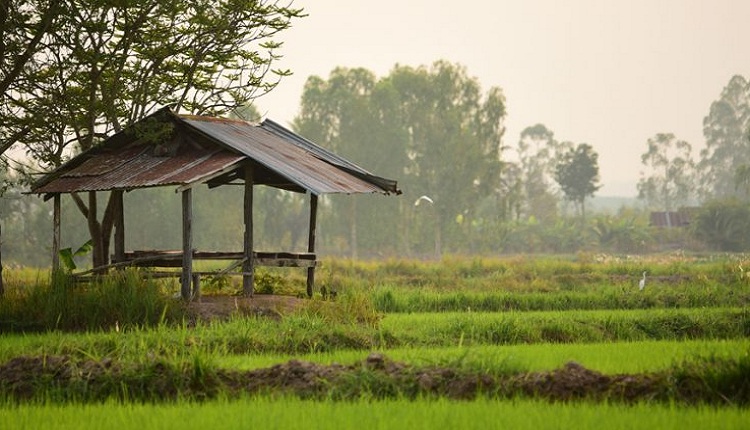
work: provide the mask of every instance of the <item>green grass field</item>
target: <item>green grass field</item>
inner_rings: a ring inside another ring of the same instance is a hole
[[[694,429],[705,430],[746,429],[750,418],[750,410],[737,408],[685,407],[671,405],[638,404],[630,406],[580,403],[558,404],[526,400],[508,401],[477,400],[469,402],[404,400],[335,402],[263,397],[233,401],[218,401],[198,404],[186,403],[161,405],[123,404],[54,405],[7,407],[0,409],[5,423],[10,423],[12,429],[28,429],[47,428],[84,430],[105,428],[130,429],[178,429],[182,430],[215,428],[228,429],[245,429],[252,428],[301,430],[330,429],[504,429],[623,429],[645,428],[649,429],[678,430]]]
[[[301,308],[272,318],[265,316],[237,317],[215,322],[194,321],[178,303],[168,298],[171,286],[143,280],[133,272],[97,287],[72,288],[67,283],[47,285],[43,274],[9,273],[6,296],[0,299],[0,366],[20,357],[70,361],[68,380],[46,373],[31,383],[35,394],[24,401],[7,376],[0,375],[0,412],[14,428],[41,428],[54,421],[56,428],[131,427],[164,428],[233,428],[259,426],[278,428],[562,428],[746,428],[750,418],[750,279],[740,267],[748,262],[746,256],[731,256],[604,259],[586,255],[568,258],[541,258],[471,259],[449,258],[437,263],[392,260],[381,262],[327,261],[319,276],[319,287],[339,292],[335,302],[312,299]],[[551,402],[528,395],[455,401],[440,394],[405,396],[414,390],[388,386],[408,380],[356,369],[375,350],[394,362],[415,369],[446,368],[461,374],[504,376],[556,370],[572,361],[605,375],[662,375],[660,400]],[[283,391],[256,395],[232,394],[214,380],[221,373],[262,371],[294,359],[332,367],[336,363],[355,369],[342,386],[315,395],[315,402]],[[305,288],[300,273],[279,271],[260,276],[270,290],[296,295]],[[638,292],[637,282],[642,271],[649,271],[647,289]],[[111,363],[116,372],[98,374],[99,363]],[[232,293],[230,283],[213,292],[209,283],[206,293]],[[88,382],[85,369],[95,369],[100,379]],[[353,390],[362,383],[372,389]]]

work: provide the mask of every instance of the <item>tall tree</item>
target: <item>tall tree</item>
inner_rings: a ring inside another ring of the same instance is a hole
[[[420,209],[421,221],[432,225],[436,255],[441,253],[444,234],[452,226],[457,226],[456,219],[467,220],[463,225],[467,225],[482,197],[499,188],[501,139],[504,131],[505,101],[500,88],[492,88],[485,97],[476,79],[469,77],[464,67],[439,60],[429,67],[396,66],[388,76],[377,80],[371,72],[363,69],[335,69],[327,80],[311,76],[305,87],[300,115],[295,122],[297,130],[357,161],[366,162],[366,167],[398,178],[406,191],[405,198],[396,203],[403,219],[415,220],[416,211],[413,203],[420,195],[427,195],[433,203]],[[376,210],[359,211],[352,208],[366,205],[364,201],[350,199],[348,211],[343,208],[337,212],[360,218],[370,217],[368,225],[375,227],[382,222]],[[409,222],[399,236],[404,238],[404,249],[409,249]],[[360,233],[349,233],[350,246],[355,246]],[[351,232],[357,223],[347,223]],[[376,233],[373,240],[384,237]]]
[[[706,146],[701,152],[701,159],[698,165],[701,178],[700,183],[700,191],[704,199],[715,198],[724,198],[736,195],[736,173],[741,165],[750,165],[750,140],[747,135],[750,128],[750,82],[741,75],[733,76],[723,90],[719,99],[711,104],[709,114],[704,118],[703,125],[704,135],[706,139]]]
[[[553,188],[554,182],[555,168],[563,153],[570,149],[568,142],[559,142],[554,138],[554,133],[541,123],[525,128],[521,133],[518,145],[519,164],[523,174],[523,184],[525,203],[525,215],[532,216],[537,219],[551,221],[557,213],[558,196],[559,192]]]
[[[590,145],[583,143],[568,151],[557,166],[555,178],[563,191],[567,199],[573,202],[577,205],[582,221],[585,221],[585,202],[586,198],[591,196],[602,186],[598,184],[599,180],[598,155]]]
[[[405,173],[404,188],[414,190],[415,197],[424,194],[430,196],[434,202],[435,253],[441,255],[444,235],[452,229],[463,235],[462,226],[469,226],[482,199],[499,188],[501,165],[501,142],[505,129],[503,123],[506,113],[504,96],[500,88],[492,87],[484,96],[477,78],[470,77],[464,67],[444,61],[437,61],[429,67],[414,68],[405,66],[396,66],[387,78],[399,94],[401,116],[398,125],[406,132],[408,164]],[[458,226],[456,220],[462,221]]]
[[[294,123],[295,129],[301,134],[325,146],[368,169],[390,177],[398,177],[403,169],[405,157],[400,140],[395,134],[390,116],[393,112],[391,89],[378,80],[372,72],[363,68],[335,68],[326,80],[314,75],[309,77],[304,87],[300,112]],[[334,208],[326,219],[332,228],[345,227],[347,232],[338,232],[347,236],[350,257],[357,258],[361,240],[371,241],[383,236],[377,233],[371,234],[357,227],[360,222],[369,220],[375,225],[378,212],[369,201],[353,197],[342,200],[333,196],[326,202]]]
[[[64,13],[57,16],[53,32],[47,32],[40,40],[32,57],[36,66],[24,69],[15,85],[3,94],[3,105],[9,107],[0,112],[3,128],[0,134],[6,142],[20,130],[26,131],[18,141],[44,168],[57,167],[71,152],[90,148],[112,133],[122,130],[160,107],[171,104],[174,110],[191,113],[221,115],[271,90],[288,71],[271,69],[279,45],[272,37],[289,27],[292,19],[302,16],[302,11],[270,1],[244,0],[195,1],[167,0],[59,0]],[[94,266],[106,265],[113,222],[113,199],[106,203],[102,219],[97,218],[98,196],[90,192],[87,199],[73,195],[78,207],[87,218],[94,246]],[[9,0],[29,5],[31,16],[44,16],[44,12],[25,0]]]
[[[32,73],[42,60],[36,56],[43,39],[53,31],[55,21],[61,14],[63,10],[58,0],[3,0],[0,4],[0,95],[0,152],[0,156],[30,132],[30,126],[23,122],[11,125],[7,119],[18,114],[20,109],[7,101],[5,96],[15,92],[20,83],[24,81],[27,74]],[[0,295],[4,292],[2,257],[0,253]],[[0,229],[0,244],[2,237]]]
[[[648,169],[650,173],[641,172],[641,177],[637,185],[639,193],[639,198],[645,200],[650,208],[660,207],[667,212],[690,201],[694,187],[694,169],[695,165],[692,158],[692,146],[687,142],[676,138],[674,134],[668,133],[660,133],[648,140],[648,149],[641,157],[642,164]]]

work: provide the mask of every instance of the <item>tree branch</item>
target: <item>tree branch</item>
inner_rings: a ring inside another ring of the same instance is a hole
[[[83,215],[85,217],[88,219],[88,208],[81,198],[76,192],[70,194],[73,200],[80,211]]]
[[[14,65],[2,81],[0,81],[0,92],[4,94],[10,86],[19,76],[24,67],[34,54],[39,43],[49,29],[53,20],[59,12],[59,0],[51,0],[49,6],[44,12],[35,30],[34,36],[27,46],[23,53],[16,59]]]

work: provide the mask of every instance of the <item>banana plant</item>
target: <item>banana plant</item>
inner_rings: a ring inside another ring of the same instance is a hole
[[[75,257],[85,256],[91,252],[93,248],[93,244],[92,240],[88,240],[87,242],[82,245],[74,252],[73,252],[71,247],[65,248],[59,251],[60,260],[63,266],[67,271],[71,272],[77,268],[77,266],[74,260]]]

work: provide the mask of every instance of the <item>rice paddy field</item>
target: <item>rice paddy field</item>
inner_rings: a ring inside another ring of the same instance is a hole
[[[446,258],[434,262],[395,260],[372,262],[328,259],[318,271],[317,288],[326,295],[303,300],[304,274],[290,269],[258,273],[255,289],[275,295],[274,306],[240,307],[257,299],[238,298],[236,281],[221,278],[207,284],[203,291],[230,304],[223,312],[201,313],[199,303],[186,304],[170,298],[177,285],[150,279],[146,272],[127,272],[95,286],[79,286],[37,271],[6,272],[6,294],[0,301],[0,411],[4,428],[132,428],[405,428],[747,428],[750,421],[750,280],[750,256],[676,254],[642,257],[581,254],[567,257]],[[645,288],[638,287],[646,271]]]

